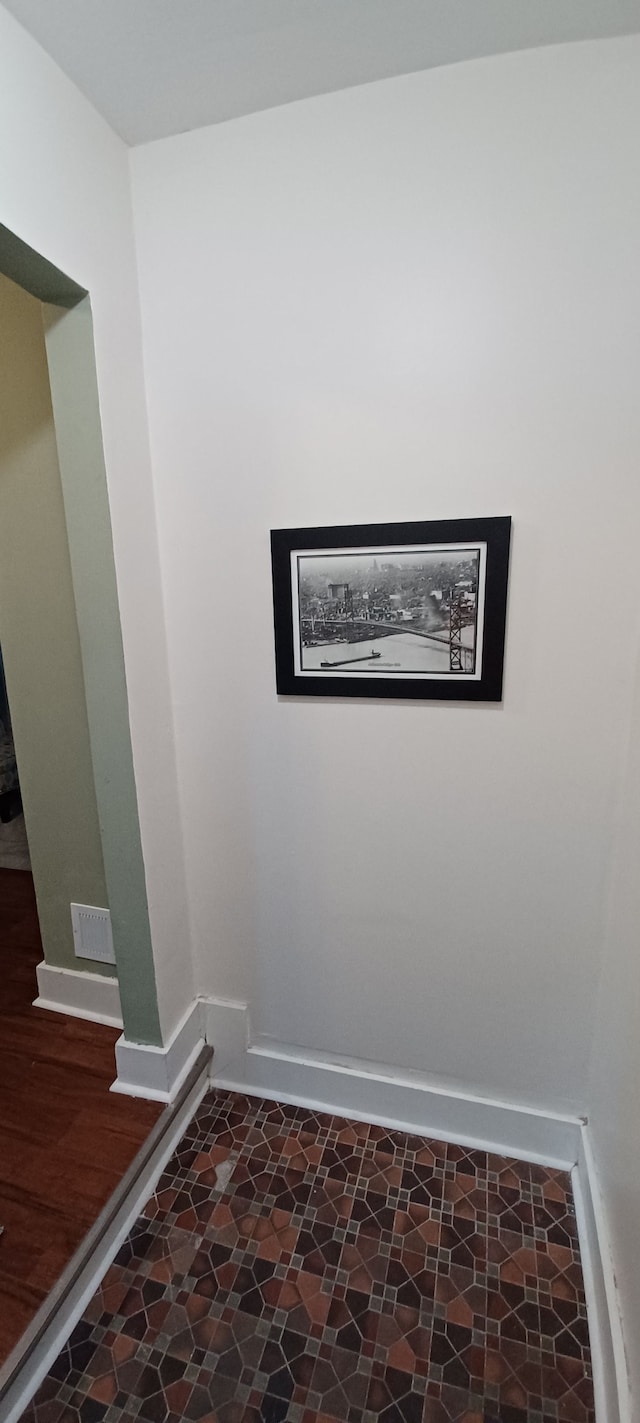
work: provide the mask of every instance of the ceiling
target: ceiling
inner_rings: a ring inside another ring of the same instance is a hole
[[[42,45],[127,143],[134,145],[303,98],[383,78],[478,57],[558,42],[617,36],[640,31],[640,0],[4,0],[4,5]]]

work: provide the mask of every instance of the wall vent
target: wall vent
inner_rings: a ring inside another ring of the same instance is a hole
[[[116,963],[114,951],[109,909],[71,903],[71,914],[75,953],[76,957],[112,964]]]

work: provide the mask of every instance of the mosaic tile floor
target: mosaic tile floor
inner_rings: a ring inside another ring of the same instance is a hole
[[[25,1423],[182,1423],[451,1423],[591,1423],[594,1418],[587,1320],[569,1177],[565,1173],[373,1126],[224,1092],[211,1092],[205,1099],[154,1195],[24,1417]]]

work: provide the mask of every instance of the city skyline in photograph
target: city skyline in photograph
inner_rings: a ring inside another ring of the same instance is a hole
[[[321,677],[331,673],[337,676],[462,677],[476,677],[479,670],[484,573],[483,547],[479,545],[420,545],[403,547],[385,546],[343,550],[292,551],[291,560],[294,618],[297,625],[296,663],[299,674]]]

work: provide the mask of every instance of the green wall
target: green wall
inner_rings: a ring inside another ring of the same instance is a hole
[[[75,958],[70,917],[71,901],[107,906],[108,901],[93,773],[82,666],[40,302],[0,273],[0,631],[45,958],[52,965],[114,974],[114,968]]]
[[[43,307],[47,356],[83,668],[95,790],[98,807],[125,1034],[128,1040],[158,1045],[162,1043],[129,725],[128,701],[98,395],[90,301],[87,296],[66,311],[57,304]]]

